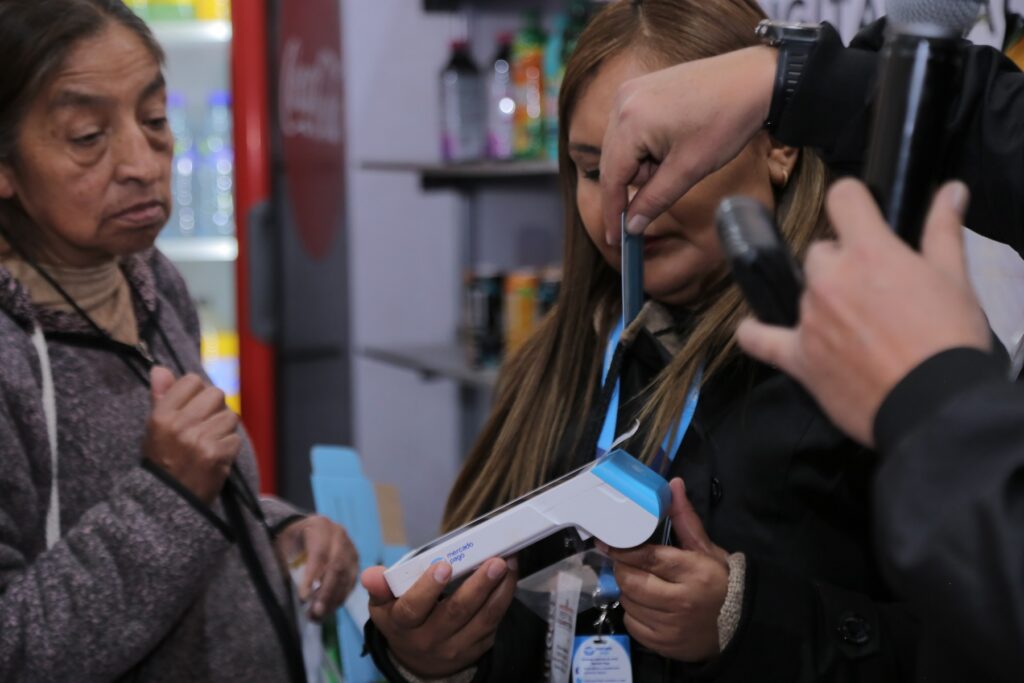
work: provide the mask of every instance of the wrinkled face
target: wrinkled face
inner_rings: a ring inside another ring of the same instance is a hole
[[[150,247],[168,218],[173,140],[166,118],[165,86],[160,64],[137,35],[113,21],[101,34],[76,44],[59,72],[28,107],[18,132],[15,159],[9,164],[0,164],[0,198],[16,198],[38,232],[31,236],[41,259],[70,266],[87,266]]]
[[[655,218],[645,233],[644,288],[649,296],[669,305],[684,306],[699,303],[703,295],[725,270],[726,264],[715,231],[714,216],[720,201],[730,195],[745,194],[774,209],[772,181],[785,168],[787,177],[795,161],[795,151],[774,145],[766,134],[759,134],[732,162],[702,180],[663,214]],[[569,153],[576,167],[578,209],[588,235],[610,265],[618,271],[620,267],[620,248],[606,243],[602,217],[598,172],[602,141],[619,85],[650,71],[628,52],[607,61],[583,91],[569,122]]]

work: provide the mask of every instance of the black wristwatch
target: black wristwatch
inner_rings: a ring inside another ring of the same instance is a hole
[[[772,99],[767,120],[764,125],[769,132],[774,131],[799,82],[811,52],[819,39],[821,31],[820,25],[800,24],[766,20],[760,22],[756,30],[757,35],[763,44],[778,49],[778,60]]]

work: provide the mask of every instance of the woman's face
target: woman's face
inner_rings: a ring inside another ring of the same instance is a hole
[[[759,134],[734,160],[693,187],[686,195],[653,221],[645,232],[644,269],[644,289],[648,295],[666,304],[686,306],[699,302],[705,292],[721,275],[725,267],[724,256],[717,239],[714,222],[715,212],[721,200],[729,195],[742,194],[756,198],[769,207],[775,207],[771,181],[782,182],[782,170],[789,176],[796,158],[795,150],[774,146],[766,134]],[[650,71],[630,54],[626,53],[606,62],[581,94],[569,123],[569,152],[577,171],[576,198],[580,215],[589,237],[613,268],[620,269],[620,247],[606,244],[602,215],[598,172],[601,145],[619,85]]]
[[[30,104],[19,128],[15,159],[9,164],[0,164],[0,198],[16,199],[33,223],[40,256],[51,262],[74,266],[92,265],[150,247],[169,216],[173,140],[166,118],[165,85],[159,62],[132,31],[112,21],[103,33],[80,42],[72,50],[60,71]]]

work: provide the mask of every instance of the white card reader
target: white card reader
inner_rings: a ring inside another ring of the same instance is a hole
[[[386,571],[384,576],[393,594],[398,597],[405,593],[431,565],[445,560],[452,565],[452,580],[470,573],[491,557],[507,557],[561,529],[575,526],[584,540],[592,536],[611,547],[630,548],[646,542],[669,511],[671,495],[667,481],[623,450],[612,450],[589,464],[559,478],[409,553]]]

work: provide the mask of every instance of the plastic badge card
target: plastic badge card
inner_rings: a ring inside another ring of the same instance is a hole
[[[421,548],[412,551],[385,572],[385,579],[396,598],[405,593],[432,564],[443,561],[451,563],[453,580],[470,573],[491,557],[507,557],[561,529],[575,527],[583,539],[594,537],[612,547],[629,548],[645,542],[668,512],[671,496],[667,481],[623,450],[613,450],[594,461],[441,537]]]

